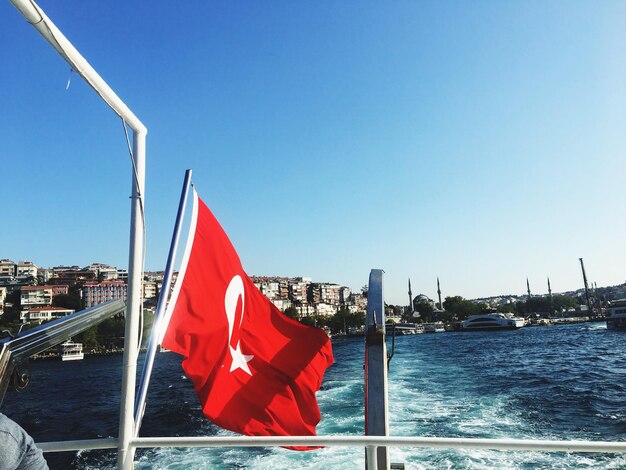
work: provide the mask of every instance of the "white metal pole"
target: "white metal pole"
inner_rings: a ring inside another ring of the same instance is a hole
[[[186,171],[169,252],[163,278],[162,286],[158,301],[149,342],[144,360],[144,364],[135,405],[135,428],[134,435],[138,437],[146,403],[147,393],[156,353],[163,331],[167,326],[164,321],[165,310],[170,291],[170,286],[173,275],[173,266],[176,258],[177,250],[179,244],[180,234],[188,196],[191,181],[192,169]]]
[[[146,128],[134,114],[67,39],[42,10],[33,0],[9,0],[28,21],[44,38],[70,65],[101,97],[134,131],[146,133]]]
[[[134,423],[133,414],[136,374],[136,364],[138,348],[139,319],[141,294],[143,242],[143,202],[145,182],[145,146],[147,130],[142,123],[74,47],[33,0],[9,0],[45,39],[96,92],[133,130],[135,164],[133,169],[129,266],[129,280],[126,315],[125,346],[120,411],[120,436],[118,450],[118,464],[127,469],[132,468],[132,453],[128,452],[130,440],[133,436]]]
[[[130,450],[130,442],[134,437],[134,409],[137,365],[139,329],[139,317],[141,313],[141,293],[143,269],[143,233],[144,227],[143,210],[145,179],[145,133],[134,132],[134,152],[136,168],[136,176],[132,180],[131,219],[131,226],[129,256],[129,279],[125,329],[124,352],[120,409],[118,457],[117,464],[120,469],[129,470],[133,468],[134,450]]]

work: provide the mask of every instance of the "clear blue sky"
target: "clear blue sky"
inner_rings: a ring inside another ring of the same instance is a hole
[[[360,289],[373,267],[386,270],[386,298],[389,303],[407,303],[407,277],[412,279],[413,292],[436,297],[436,277],[440,276],[443,295],[481,296],[524,293],[528,276],[534,293],[545,293],[547,275],[555,292],[582,287],[578,257],[584,257],[589,279],[601,286],[625,282],[626,188],[626,3],[620,1],[426,2],[282,2],[41,1],[42,8],[148,127],[146,210],[148,231],[146,269],[163,270],[185,168],[192,168],[199,193],[223,224],[250,275],[307,276]],[[120,121],[74,73],[67,91],[69,67],[6,0],[0,7],[0,199],[2,203],[0,258],[27,259],[41,266],[103,262],[126,268],[128,260],[130,165]]]

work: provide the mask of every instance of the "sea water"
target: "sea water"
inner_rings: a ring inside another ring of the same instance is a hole
[[[528,327],[516,331],[426,334],[396,338],[394,355],[389,368],[389,409],[390,435],[419,436],[626,441],[626,351],[626,332],[607,330],[603,322],[562,326]],[[31,364],[32,382],[26,392],[8,392],[1,410],[24,426],[38,442],[117,436],[122,356],[88,358],[72,362],[35,362]],[[276,469],[301,468],[364,469],[363,448],[329,447],[309,452],[296,452],[280,448],[232,449],[142,449],[137,452],[135,469]],[[406,469],[481,469],[626,468],[626,456],[615,454],[516,452],[482,450],[390,448],[391,462],[403,462]],[[180,357],[172,353],[158,353],[141,435],[146,436],[183,436],[230,435],[205,419],[190,382],[180,368]],[[323,418],[318,427],[319,435],[362,435],[364,430],[363,405],[363,339],[354,338],[333,340],[335,364],[327,370],[318,399]],[[46,454],[51,469],[114,469],[116,459],[114,450]]]

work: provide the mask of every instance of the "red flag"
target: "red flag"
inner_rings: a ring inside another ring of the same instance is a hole
[[[193,382],[206,416],[219,426],[245,435],[314,435],[320,416],[315,394],[320,387],[325,369],[334,362],[329,338],[323,330],[306,326],[285,316],[259,291],[243,270],[240,260],[227,236],[211,212],[194,191],[194,206],[189,239],[181,268],[166,316],[171,316],[162,343],[164,347],[184,356],[183,369]]]

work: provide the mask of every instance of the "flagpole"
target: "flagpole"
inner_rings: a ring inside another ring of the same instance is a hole
[[[180,237],[180,232],[185,211],[191,178],[192,170],[188,169],[185,173],[184,181],[180,200],[173,234],[159,297],[153,325],[144,363],[141,380],[134,411],[135,413],[135,423],[134,436],[138,437],[144,412],[147,393],[154,361],[163,323],[163,319],[173,272],[173,265],[175,261]]]

